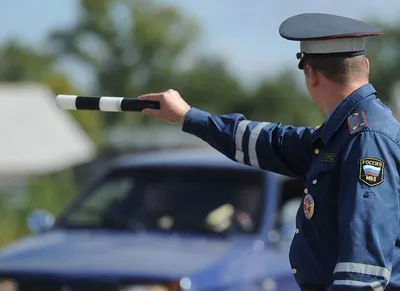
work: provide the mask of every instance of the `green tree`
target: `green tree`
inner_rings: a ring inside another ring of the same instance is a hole
[[[56,59],[52,55],[39,51],[33,49],[18,42],[12,41],[0,47],[0,80],[3,82],[27,82],[25,81],[43,83],[55,91],[61,91],[72,92],[75,90],[68,78],[57,70],[55,66]]]
[[[393,91],[395,85],[397,85],[400,80],[400,35],[399,22],[391,24],[391,25],[377,21],[370,21],[374,22],[384,30],[384,36],[372,37],[367,40],[367,56],[370,60],[370,72],[371,82],[377,90],[380,99],[388,105],[392,105]],[[400,98],[397,95],[396,98]]]
[[[273,78],[264,79],[250,94],[249,98],[243,99],[235,105],[238,107],[234,110],[244,113],[247,118],[255,120],[267,120],[270,122],[280,122],[284,124],[303,126],[315,126],[320,124],[324,121],[324,116],[318,109],[309,96],[299,89],[299,85],[292,70],[287,70]]]
[[[218,59],[209,57],[202,58],[190,68],[181,72],[179,76],[172,81],[172,85],[174,89],[178,90],[185,100],[190,104],[194,106],[217,114],[231,112],[237,108],[236,104],[247,98],[249,94],[243,87],[234,75],[230,72],[225,63]]]
[[[187,50],[197,34],[197,25],[185,17],[179,11],[172,7],[156,4],[152,1],[96,0],[80,0],[80,14],[76,25],[65,30],[57,31],[52,34],[51,39],[56,46],[59,58],[70,57],[81,65],[90,68],[96,85],[92,93],[104,96],[113,96],[134,97],[144,93],[167,90],[175,77],[180,58]],[[123,121],[133,123],[134,119],[142,118],[141,115],[122,113],[118,114],[108,113],[101,113],[107,124],[114,125]]]

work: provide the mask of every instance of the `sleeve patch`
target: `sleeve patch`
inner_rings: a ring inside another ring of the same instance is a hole
[[[360,161],[359,177],[360,181],[361,181],[367,185],[372,187],[377,186],[383,183],[384,181],[384,168],[385,164],[384,161],[376,158],[362,158]]]

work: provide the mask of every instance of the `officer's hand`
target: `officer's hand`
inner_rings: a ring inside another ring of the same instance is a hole
[[[152,109],[144,109],[142,112],[147,115],[159,120],[163,120],[172,123],[182,123],[183,115],[186,114],[190,107],[182,98],[178,92],[171,89],[162,93],[155,93],[143,95],[138,97],[139,100],[150,101],[155,101],[160,102],[160,110]]]

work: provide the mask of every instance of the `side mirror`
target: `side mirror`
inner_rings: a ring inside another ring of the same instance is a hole
[[[55,221],[55,217],[50,213],[44,210],[35,210],[28,216],[27,221],[27,225],[29,229],[32,233],[36,233],[50,229],[53,225]]]

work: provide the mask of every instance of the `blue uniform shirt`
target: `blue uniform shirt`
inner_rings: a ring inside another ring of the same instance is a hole
[[[296,222],[297,228],[292,243],[289,257],[295,278],[301,287],[314,287],[321,286],[322,290],[335,291],[386,290],[400,290],[400,208],[399,204],[400,182],[400,126],[388,108],[377,98],[375,89],[370,83],[361,87],[341,102],[324,124],[319,128],[284,126],[279,123],[273,123],[250,121],[240,114],[213,115],[195,108],[190,109],[183,126],[183,131],[194,135],[202,139],[231,159],[241,163],[293,177],[304,177],[304,197],[297,214]]]

